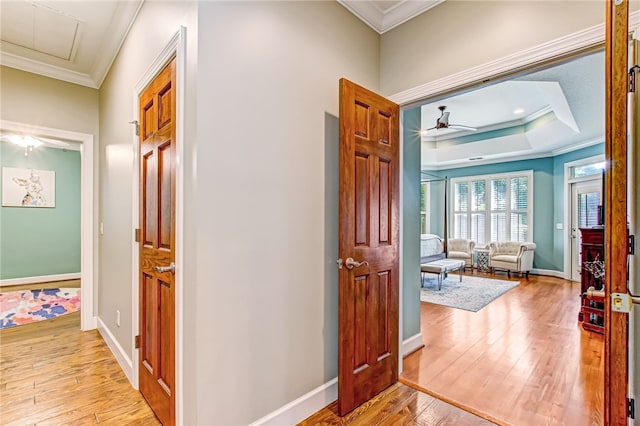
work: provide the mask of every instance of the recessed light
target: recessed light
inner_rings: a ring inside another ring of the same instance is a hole
[[[517,114],[521,114],[525,112],[525,109],[521,107],[519,107],[514,109],[513,113],[517,115]]]

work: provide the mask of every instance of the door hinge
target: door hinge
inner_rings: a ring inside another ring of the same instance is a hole
[[[134,341],[134,345],[135,349],[139,349],[140,347],[140,335],[136,335]]]
[[[137,227],[134,231],[134,238],[135,242],[140,242],[140,238],[141,230],[138,228]]]
[[[635,402],[633,398],[627,398],[627,416],[632,419],[635,419],[635,407],[634,409]]]
[[[628,76],[628,92],[633,94],[636,90],[636,81],[635,74],[637,70],[640,70],[640,65],[635,65],[629,69]]]
[[[635,253],[635,236],[633,235],[629,235],[628,238],[628,255],[634,255]]]
[[[129,124],[133,124],[135,127],[135,135],[138,136],[139,136],[139,122],[137,120],[133,120],[128,122]]]

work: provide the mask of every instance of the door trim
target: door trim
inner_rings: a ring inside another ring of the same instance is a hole
[[[570,162],[564,164],[564,190],[565,194],[564,199],[564,248],[564,268],[562,278],[571,280],[571,265],[572,261],[571,256],[571,251],[566,248],[571,246],[570,235],[571,231],[570,227],[571,223],[571,203],[572,205],[571,185],[584,179],[571,179],[569,171],[572,167],[599,161],[605,161],[605,157],[602,153],[601,155],[594,156]],[[588,177],[583,180],[590,180],[594,177]]]
[[[97,262],[94,255],[96,253],[94,245],[96,228],[94,212],[94,191],[95,187],[94,172],[94,136],[90,134],[40,126],[8,121],[0,119],[0,129],[17,132],[27,132],[55,139],[61,139],[80,143],[81,163],[81,283],[81,331],[95,329],[98,324],[94,315],[94,285],[95,281],[94,266]]]
[[[177,266],[175,277],[176,292],[175,297],[175,335],[176,351],[175,356],[176,424],[183,424],[183,413],[184,343],[182,339],[184,326],[184,289],[183,285],[184,245],[184,108],[186,60],[186,27],[180,26],[135,86],[133,93],[133,106],[134,116],[133,120],[140,121],[138,104],[140,95],[148,85],[175,55],[176,61],[176,199],[176,215],[175,220],[176,234],[175,261]],[[139,334],[139,288],[138,284],[139,276],[139,245],[132,237],[132,329],[131,344],[133,349],[132,358],[133,367],[132,384],[135,389],[139,389],[139,349],[135,349],[135,336]],[[139,139],[135,132],[136,127],[132,126],[133,169],[132,180],[132,223],[134,227],[138,227],[140,214],[139,203],[139,168],[138,164]]]

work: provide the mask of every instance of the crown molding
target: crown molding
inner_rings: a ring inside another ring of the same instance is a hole
[[[97,89],[98,86],[92,77],[88,74],[74,71],[60,67],[33,60],[5,52],[0,52],[0,63],[1,65],[40,75],[88,87]]]
[[[96,89],[100,87],[110,68],[117,56],[145,0],[119,2],[110,25],[107,31],[108,36],[103,38],[102,43],[96,50],[102,53],[98,55],[89,73],[81,72],[67,68],[49,64],[10,53],[4,51],[0,52],[0,64],[9,67],[84,86]]]
[[[509,74],[524,69],[529,68],[533,65],[569,54],[573,52],[594,47],[604,42],[605,24],[600,24],[551,41],[460,72],[448,76],[389,96],[388,99],[403,106],[407,106],[433,96],[451,91],[467,85]],[[629,14],[629,32],[640,32],[640,10]]]
[[[445,0],[404,0],[399,3],[388,10],[384,12],[371,1],[353,0],[337,0],[340,4],[346,8],[378,33],[382,34],[396,27],[418,15],[442,3]]]

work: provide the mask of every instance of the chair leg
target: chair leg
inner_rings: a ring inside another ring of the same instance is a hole
[[[438,276],[438,289],[440,292],[442,283],[443,276],[444,275],[440,274]]]
[[[507,270],[508,278],[511,278],[510,270]]]

